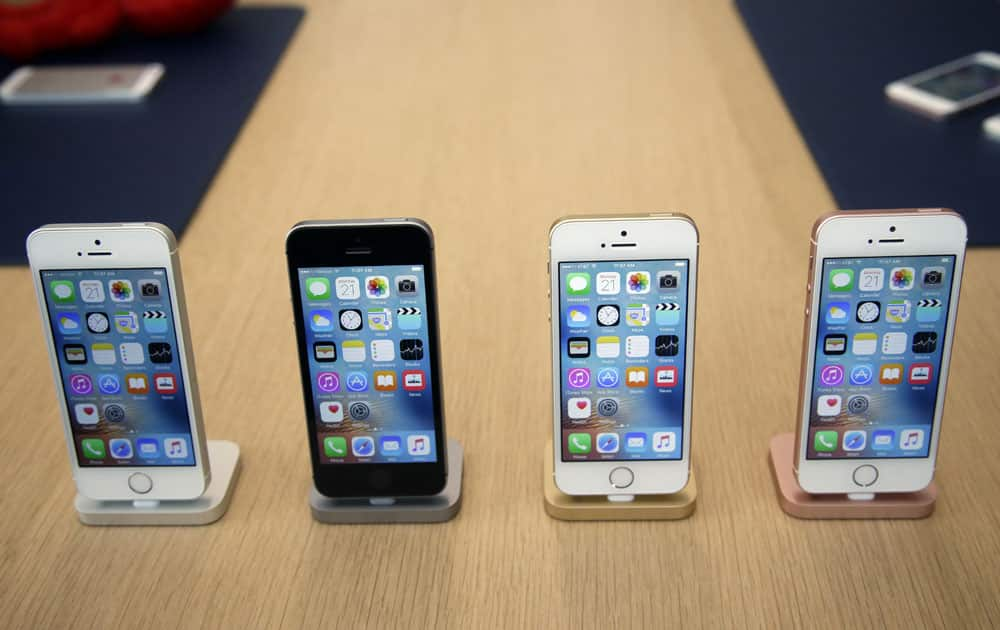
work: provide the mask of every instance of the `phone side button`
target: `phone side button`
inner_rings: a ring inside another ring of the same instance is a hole
[[[871,465],[862,465],[855,469],[853,473],[853,480],[856,485],[863,487],[868,487],[875,483],[878,477],[878,472],[877,468]]]
[[[128,484],[131,490],[140,494],[146,494],[152,489],[153,483],[150,477],[143,473],[134,473],[128,477]]]
[[[629,487],[633,483],[634,475],[630,469],[625,467],[617,467],[610,472],[609,479],[612,486],[617,489],[621,489]]]

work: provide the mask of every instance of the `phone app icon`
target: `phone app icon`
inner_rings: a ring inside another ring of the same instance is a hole
[[[820,395],[817,400],[817,415],[821,417],[835,417],[841,413],[842,405],[842,397],[839,395]]]
[[[156,279],[141,279],[139,282],[139,294],[143,300],[156,301],[161,298],[161,291],[162,287],[160,281]]]
[[[640,335],[634,335],[626,337],[625,345],[626,357],[631,358],[643,358],[649,356],[649,351],[650,341],[648,336]]]
[[[167,332],[168,326],[167,312],[160,310],[147,310],[143,312],[143,324],[146,332],[153,334],[162,334]]]
[[[109,449],[112,455],[116,459],[129,459],[133,457],[133,451],[131,441],[124,438],[116,438],[109,441]]]
[[[870,402],[868,397],[864,395],[855,395],[848,398],[846,407],[849,413],[856,415],[864,414],[869,408]]]
[[[880,268],[863,268],[860,272],[858,280],[858,289],[862,292],[877,292],[882,290],[884,285],[884,270]]]
[[[100,365],[114,365],[116,362],[116,354],[114,345],[110,343],[95,343],[91,345],[91,355],[95,364]]]
[[[569,398],[567,402],[567,414],[570,419],[586,419],[590,417],[591,413],[591,399],[584,397],[577,397],[573,398]]]
[[[88,459],[103,459],[106,457],[105,444],[103,440],[98,438],[86,438],[81,441],[81,449],[84,457]]]
[[[631,304],[626,307],[626,323],[630,326],[645,326],[649,324],[650,320],[650,308],[648,304]]]
[[[431,442],[429,436],[421,434],[407,436],[407,444],[408,454],[412,456],[425,456],[430,454],[431,450]]]
[[[407,391],[423,391],[426,387],[426,376],[424,370],[406,370],[402,372],[402,379],[403,389]]]
[[[399,307],[397,310],[397,325],[402,330],[416,330],[420,328],[422,324],[422,318],[421,309],[414,307]]]
[[[188,457],[188,446],[187,439],[182,437],[169,437],[163,439],[163,445],[164,451],[167,457],[173,459],[184,459]]]
[[[649,293],[651,286],[650,272],[646,271],[633,271],[627,273],[627,283],[626,288],[628,294],[642,294]]]
[[[324,453],[327,458],[342,458],[348,455],[346,438],[341,436],[326,436],[323,441]]]
[[[924,385],[931,382],[933,374],[933,365],[929,363],[915,363],[910,366],[908,374],[908,383],[912,385]]]
[[[882,364],[879,371],[879,383],[885,385],[894,385],[902,383],[903,373],[903,365],[898,363],[891,364]]]
[[[679,324],[680,320],[680,304],[676,302],[665,302],[656,304],[655,321],[658,326],[675,326]]]
[[[337,299],[343,301],[360,299],[360,283],[358,278],[347,276],[336,277],[334,282],[334,286]]]
[[[609,454],[618,453],[620,446],[620,441],[618,433],[609,432],[607,433],[599,433],[596,438],[596,453]]]
[[[339,375],[335,372],[331,372],[327,371],[318,373],[316,383],[320,392],[329,393],[339,391],[340,387],[340,380]]]
[[[374,441],[371,437],[365,436],[361,436],[359,437],[353,437],[351,441],[352,452],[357,457],[372,457],[375,453],[375,448]]]
[[[402,275],[396,277],[396,281],[397,293],[402,297],[414,297],[418,292],[418,279],[416,275]]]
[[[596,276],[596,291],[598,295],[616,295],[620,293],[621,289],[621,275],[617,272],[599,272]]]
[[[621,350],[620,339],[618,336],[601,336],[596,339],[596,353],[599,358],[608,359],[619,358]]]
[[[350,339],[342,342],[342,348],[343,360],[347,362],[362,362],[366,360],[366,346],[363,340],[355,339]]]
[[[941,288],[944,279],[945,269],[943,266],[935,266],[933,267],[925,267],[920,271],[921,284],[922,288],[929,290],[933,290]]]
[[[375,362],[389,362],[395,360],[395,347],[391,339],[377,339],[370,342],[370,347],[372,360]]]
[[[592,439],[590,433],[570,433],[567,440],[568,444],[568,449],[571,454],[588,454],[591,452],[592,444]]]
[[[882,341],[882,354],[901,354],[906,351],[908,340],[908,335],[904,332],[890,332],[884,334]]]
[[[828,287],[831,292],[843,292],[852,291],[854,284],[854,270],[850,268],[841,268],[839,269],[832,269],[829,274],[829,280]]]
[[[865,431],[859,430],[849,430],[844,433],[842,445],[844,451],[849,452],[855,452],[863,450],[865,448],[867,440],[867,435]]]
[[[307,277],[305,283],[305,290],[307,298],[314,301],[329,300],[331,295],[331,288],[329,280],[323,277]]]
[[[678,378],[678,371],[676,366],[659,366],[655,368],[654,375],[654,382],[657,387],[673,387],[677,384]]]
[[[83,301],[89,303],[98,303],[105,301],[105,295],[103,283],[98,280],[81,280],[79,283],[80,294]]]
[[[829,355],[842,355],[846,353],[846,346],[847,336],[844,334],[832,334],[824,336],[824,354]]]
[[[625,434],[624,442],[626,451],[632,453],[643,452],[646,448],[646,441],[647,437],[645,433],[641,432],[630,432]]]
[[[53,301],[58,304],[66,304],[74,302],[75,298],[75,290],[72,282],[64,280],[56,280],[50,282],[50,294]]]
[[[913,337],[912,348],[912,352],[916,354],[929,354],[936,351],[936,344],[938,336],[936,332],[916,332]]]
[[[596,317],[597,321],[600,326],[616,326],[620,320],[620,311],[618,305],[609,304],[605,304],[598,307],[596,311]]]
[[[903,450],[918,450],[922,449],[924,443],[925,433],[922,429],[905,429],[900,432],[900,442],[899,447]]]
[[[846,324],[849,318],[848,314],[850,309],[850,303],[846,302],[832,302],[827,305],[827,309],[825,313],[825,319],[826,323],[835,325],[840,324]]]
[[[169,373],[155,373],[153,376],[154,387],[156,392],[160,394],[177,394],[178,388],[175,374]]]
[[[836,450],[838,441],[838,433],[835,431],[823,430],[825,431],[816,431],[814,435],[814,450],[818,452],[832,452]]]
[[[363,392],[368,390],[368,377],[364,372],[356,371],[347,374],[346,379],[346,386],[349,391],[354,392]]]
[[[654,452],[661,453],[669,453],[676,450],[676,432],[654,432],[652,439],[652,447]]]
[[[932,323],[937,321],[941,318],[942,302],[938,299],[920,299],[917,304],[916,321],[922,323]]]
[[[335,362],[337,358],[336,346],[334,342],[314,342],[313,349],[314,360],[318,362]]]
[[[894,267],[890,273],[890,288],[893,290],[907,290],[912,289],[914,282],[914,276],[915,272],[913,267]]]
[[[344,416],[342,403],[339,401],[323,401],[319,403],[320,413],[320,421],[327,424],[336,424],[342,422]]]
[[[85,374],[73,374],[70,378],[70,387],[73,392],[78,395],[89,395],[93,390],[93,384],[91,378]]]
[[[590,370],[586,368],[572,368],[567,373],[567,383],[570,388],[575,389],[584,389],[590,387],[591,379]]]
[[[115,279],[108,282],[109,291],[112,301],[117,302],[130,302],[134,300],[134,290],[131,281],[127,279]]]
[[[568,296],[582,296],[590,294],[590,273],[573,272],[566,275],[566,291]]]
[[[80,344],[67,344],[63,346],[64,357],[67,363],[74,364],[86,364],[87,361],[85,347]]]
[[[657,273],[657,285],[660,291],[670,291],[677,290],[680,285],[680,273],[676,271],[661,271]]]
[[[123,334],[135,334],[139,332],[139,322],[137,313],[133,311],[117,311],[114,316],[114,321],[116,332]]]
[[[872,431],[871,445],[873,450],[888,450],[892,449],[895,441],[895,430],[886,429]]]
[[[99,421],[98,407],[92,403],[74,404],[74,416],[78,424],[83,425],[96,425]]]
[[[567,353],[570,358],[585,358],[590,356],[590,340],[586,337],[572,337],[567,340]]]
[[[843,383],[845,372],[843,366],[836,364],[827,364],[821,369],[820,376],[821,385],[828,387],[832,387],[837,386]]]
[[[626,385],[631,388],[637,388],[646,387],[648,384],[648,367],[626,367]]]
[[[423,342],[419,339],[401,339],[399,342],[399,350],[401,359],[405,361],[417,361],[423,359],[424,354],[423,349]]]
[[[856,386],[862,386],[870,384],[874,378],[874,371],[871,365],[865,364],[853,366],[850,373],[850,384]]]
[[[365,287],[367,297],[373,299],[385,299],[390,296],[389,279],[385,276],[378,275],[374,276],[369,276],[365,278]]]
[[[391,435],[380,437],[380,452],[386,456],[396,456],[400,454],[402,449],[402,442],[400,436]]]
[[[860,323],[874,323],[878,321],[880,313],[880,303],[876,301],[864,301],[858,303],[856,311],[856,321]]]
[[[655,339],[654,351],[656,356],[667,357],[677,356],[679,349],[679,337],[676,335],[658,335]]]
[[[136,447],[139,457],[151,459],[159,457],[159,452],[160,448],[157,440],[150,438],[140,438],[136,440]]]
[[[79,314],[72,312],[67,312],[65,313],[59,313],[57,317],[57,324],[60,332],[64,335],[76,335],[81,333],[82,328]]]
[[[110,395],[114,395],[120,393],[121,389],[121,383],[118,376],[114,374],[102,374],[97,377],[99,391],[103,394]]]
[[[392,326],[391,310],[387,308],[378,308],[376,309],[368,309],[367,314],[369,329],[382,332],[391,330]]]
[[[394,371],[389,371],[384,370],[380,371],[375,371],[373,375],[374,390],[378,391],[393,391],[397,390],[396,375]]]
[[[585,327],[589,325],[590,321],[590,307],[585,305],[573,305],[566,308],[566,322],[569,327]]]
[[[877,333],[872,332],[856,333],[852,340],[852,353],[856,355],[872,355],[877,351],[878,343],[878,337]]]
[[[119,344],[119,355],[123,364],[128,365],[136,365],[144,363],[145,356],[142,344],[133,342]]]
[[[598,387],[605,388],[614,388],[618,386],[620,382],[620,376],[617,368],[613,367],[604,367],[599,370],[597,374],[596,380]]]
[[[611,417],[617,414],[619,409],[619,404],[617,400],[613,398],[605,398],[598,401],[597,409],[599,414],[604,417]]]
[[[96,334],[103,334],[109,332],[110,328],[110,321],[107,315],[101,312],[88,312],[86,315],[87,328],[89,332]]]
[[[309,312],[309,321],[311,330],[315,332],[333,332],[333,327],[332,312],[328,309],[316,309]]]

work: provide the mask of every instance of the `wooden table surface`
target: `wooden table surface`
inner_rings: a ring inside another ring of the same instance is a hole
[[[765,455],[771,435],[793,429],[809,234],[814,218],[834,204],[733,7],[725,1],[508,0],[504,2],[316,0],[180,244],[208,435],[240,443],[244,468],[230,511],[218,524],[199,528],[93,528],[77,523],[56,399],[27,268],[0,268],[0,319],[4,334],[0,407],[0,626],[9,627],[634,627],[995,627],[1000,625],[1000,359],[1000,251],[977,248],[968,255],[937,477],[941,495],[935,515],[923,521],[813,522],[790,519],[777,507]],[[692,455],[700,492],[696,514],[681,522],[570,523],[552,520],[542,511],[542,447],[551,428],[545,260],[548,226],[563,213],[678,210],[696,218],[702,238]],[[465,445],[464,507],[455,521],[440,525],[327,526],[312,522],[306,502],[310,473],[283,247],[285,231],[301,218],[423,217],[436,229],[448,431]]]

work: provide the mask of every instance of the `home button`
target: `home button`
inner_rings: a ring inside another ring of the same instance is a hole
[[[878,469],[871,465],[862,465],[855,469],[853,473],[853,480],[858,486],[867,487],[875,483],[878,477]]]
[[[634,475],[630,469],[625,467],[617,467],[612,470],[609,476],[609,479],[612,486],[617,489],[623,489],[628,487],[633,483]]]
[[[128,479],[128,486],[135,492],[141,494],[146,494],[152,489],[153,483],[151,479],[148,475],[141,473],[133,473]]]

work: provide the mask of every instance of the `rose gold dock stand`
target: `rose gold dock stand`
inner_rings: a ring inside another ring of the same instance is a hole
[[[589,496],[572,496],[562,493],[555,484],[553,466],[553,447],[551,441],[546,444],[543,486],[545,512],[554,519],[577,521],[659,520],[677,520],[689,517],[696,508],[697,488],[693,471],[691,471],[687,485],[678,493],[667,495],[636,495],[633,499],[626,501],[618,501],[603,495]]]
[[[806,493],[798,484],[794,473],[795,433],[783,433],[774,436],[770,442],[769,461],[779,503],[783,511],[792,516],[803,519],[917,519],[929,516],[935,508],[937,490],[933,481],[925,490],[909,493],[889,493],[878,495],[849,495],[845,494],[813,495]]]

